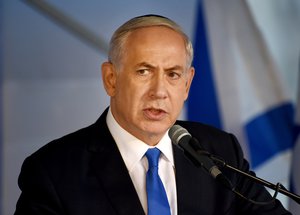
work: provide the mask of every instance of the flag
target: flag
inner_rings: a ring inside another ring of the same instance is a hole
[[[279,159],[276,164],[280,164],[283,170],[289,168],[290,163],[280,155],[291,151],[293,145],[294,109],[292,101],[286,94],[284,85],[261,34],[256,25],[246,1],[234,0],[204,0],[199,2],[196,30],[194,41],[195,54],[194,65],[196,73],[187,104],[187,116],[189,120],[198,121],[210,124],[235,134],[238,138],[246,156],[254,169],[259,169],[275,158]],[[272,174],[274,178],[274,167],[264,171]],[[283,174],[282,169],[277,172],[279,179]]]

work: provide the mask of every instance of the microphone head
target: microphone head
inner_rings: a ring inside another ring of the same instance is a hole
[[[184,140],[185,141],[189,141],[192,137],[190,133],[184,128],[179,125],[173,125],[169,130],[168,134],[174,144],[178,145],[179,144]]]

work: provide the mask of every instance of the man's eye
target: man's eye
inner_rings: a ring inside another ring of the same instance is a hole
[[[178,72],[169,72],[168,75],[170,78],[175,79],[179,79],[180,78],[182,74]]]
[[[149,74],[151,72],[147,69],[139,69],[138,71],[137,69],[137,73],[140,75],[143,75],[144,76]]]

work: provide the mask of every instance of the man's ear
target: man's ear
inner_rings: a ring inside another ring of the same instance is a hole
[[[192,82],[195,72],[195,71],[194,67],[191,67],[187,72],[186,89],[185,87],[186,93],[185,101],[188,97],[189,92]]]
[[[102,79],[105,89],[107,93],[110,97],[114,96],[116,92],[116,86],[117,72],[113,64],[109,62],[104,62],[101,67],[102,71]]]

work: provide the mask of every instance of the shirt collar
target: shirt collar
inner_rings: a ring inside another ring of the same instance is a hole
[[[136,163],[140,162],[146,151],[151,147],[142,141],[138,139],[132,135],[120,126],[114,118],[112,114],[110,107],[106,119],[107,125],[118,147],[122,157],[129,172],[135,167]],[[163,158],[170,162],[174,169],[174,165],[173,152],[172,147],[171,140],[168,135],[168,130],[156,146],[163,154]]]

